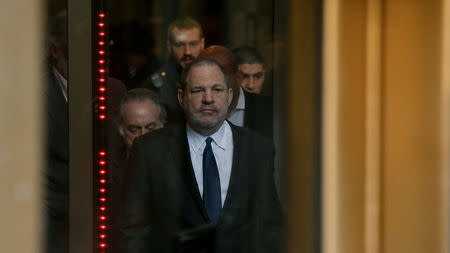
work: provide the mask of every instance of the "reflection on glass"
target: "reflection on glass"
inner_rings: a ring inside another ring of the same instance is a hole
[[[123,144],[118,147],[113,164],[113,250],[119,252],[137,252],[141,249],[152,250],[175,247],[182,252],[207,251],[214,249],[225,252],[245,250],[252,252],[277,252],[281,242],[281,209],[273,179],[273,148],[267,140],[273,138],[273,106],[270,68],[273,64],[267,64],[262,55],[271,55],[264,49],[271,48],[272,23],[265,21],[264,11],[271,17],[273,10],[263,8],[271,5],[272,1],[262,1],[263,5],[253,5],[243,8],[235,1],[211,4],[201,1],[195,1],[206,6],[193,11],[181,2],[170,1],[161,6],[156,2],[137,1],[125,6],[113,1],[111,8],[110,30],[111,70],[110,75],[123,81],[129,90],[120,104],[117,117],[118,127]],[[243,132],[233,125],[247,128],[260,134],[256,137],[253,133]],[[206,136],[211,136],[214,140],[209,144],[205,142]],[[227,15],[226,10],[234,10],[232,17]],[[236,20],[241,20],[244,25],[236,24]],[[223,69],[218,68],[217,61]]]
[[[69,248],[69,140],[68,117],[68,91],[67,74],[68,70],[67,33],[67,12],[63,3],[54,1],[48,1],[49,13],[47,28],[46,47],[47,64],[45,84],[46,106],[46,143],[45,186],[45,217],[44,222],[46,235],[44,243],[45,247],[45,252],[68,252]]]

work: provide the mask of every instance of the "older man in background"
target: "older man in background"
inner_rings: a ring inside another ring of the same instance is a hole
[[[127,92],[120,102],[118,110],[118,116],[117,125],[122,142],[122,144],[114,149],[111,156],[112,190],[112,227],[111,234],[112,252],[122,252],[120,249],[120,225],[122,221],[123,197],[124,180],[126,176],[128,167],[128,158],[134,139],[138,137],[164,127],[167,119],[167,113],[165,107],[161,102],[159,96],[150,90],[142,88],[136,88]]]

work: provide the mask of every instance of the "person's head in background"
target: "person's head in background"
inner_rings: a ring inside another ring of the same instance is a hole
[[[184,69],[188,64],[198,57],[200,53],[204,48],[204,42],[203,31],[201,25],[195,20],[189,17],[183,17],[177,19],[170,24],[168,28],[168,39],[167,44],[170,57],[180,66]]]
[[[229,85],[233,91],[233,97],[229,109],[228,113],[230,113],[236,108],[238,101],[240,93],[240,87],[236,80],[237,65],[235,56],[231,50],[225,47],[218,45],[213,45],[204,49],[200,54],[198,58],[208,58],[213,59],[222,65],[224,69],[229,77]]]
[[[250,93],[260,94],[262,90],[265,78],[264,60],[260,53],[256,49],[249,47],[243,47],[232,50],[236,57],[238,66],[237,79],[238,82],[243,89]]]
[[[48,63],[50,68],[55,68],[61,76],[67,79],[68,66],[67,63],[68,56],[67,43],[67,11],[62,11],[55,16],[50,18],[49,22],[47,40],[47,51]]]
[[[128,91],[126,95],[121,100],[119,108],[119,132],[127,148],[130,149],[135,138],[155,130],[163,127],[166,122],[167,114],[165,107],[161,102],[159,96],[150,90],[142,88],[137,88]]]

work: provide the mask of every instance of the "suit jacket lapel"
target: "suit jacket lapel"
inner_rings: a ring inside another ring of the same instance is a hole
[[[49,71],[47,78],[47,92],[46,90],[47,101],[46,108],[48,116],[48,121],[47,123],[52,131],[54,131],[52,134],[54,141],[49,145],[55,145],[58,147],[54,149],[58,152],[63,152],[63,156],[68,160],[69,133],[68,104],[65,99],[60,86],[57,81],[53,73]]]
[[[246,155],[242,153],[245,149],[243,140],[238,128],[231,123],[228,122],[231,127],[233,136],[233,160],[232,165],[229,185],[221,216],[217,224],[221,223],[223,214],[229,212],[230,208],[237,206],[236,201],[241,198],[238,198],[234,195],[242,193],[238,190],[243,181],[247,180],[247,178],[244,159]],[[186,159],[184,164],[188,166],[182,166],[182,177],[187,187],[190,194],[202,216],[206,222],[210,221],[206,211],[203,205],[202,199],[199,191],[192,164],[189,146],[186,135],[185,128],[184,129],[179,139],[182,141],[181,145],[185,147],[186,153]]]
[[[207,213],[203,205],[203,203],[195,176],[191,159],[190,150],[189,145],[187,139],[186,130],[184,126],[182,133],[182,136],[180,136],[180,140],[182,141],[181,146],[184,147],[185,153],[185,159],[184,164],[188,166],[182,166],[182,177],[196,205],[205,221],[209,221]]]
[[[243,140],[238,128],[232,124],[233,123],[228,122],[231,127],[233,136],[233,158],[230,179],[229,186],[227,191],[227,195],[223,206],[222,213],[221,217],[219,219],[218,224],[220,224],[222,220],[223,214],[230,213],[229,210],[234,207],[234,208],[240,204],[236,202],[240,199],[236,194],[244,194],[238,189],[242,185],[247,185],[243,182],[246,180],[245,170],[246,171],[243,159],[245,156],[241,153],[245,149]]]
[[[245,99],[245,106],[244,123],[244,127],[246,127],[252,129],[254,126],[254,118],[253,118],[255,106],[254,107],[254,102],[251,95],[247,92],[245,91],[243,92]]]

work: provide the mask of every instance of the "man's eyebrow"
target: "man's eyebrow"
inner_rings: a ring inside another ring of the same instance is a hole
[[[177,44],[181,44],[194,43],[198,43],[202,41],[200,40],[193,40],[191,41],[175,41],[172,43]]]
[[[145,127],[149,127],[155,125],[156,125],[156,123],[152,121],[153,122],[148,123],[150,124],[145,125]]]
[[[222,88],[226,85],[225,84],[217,83],[213,85],[212,88]]]

